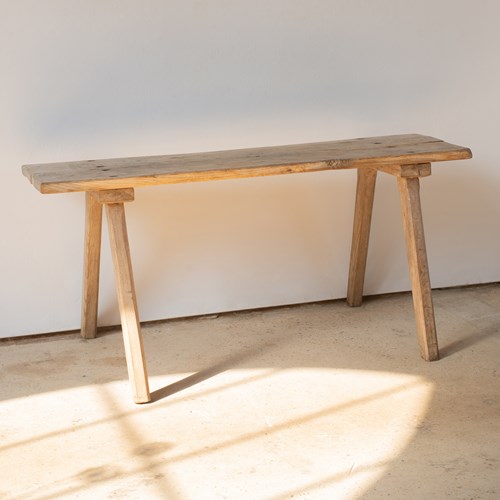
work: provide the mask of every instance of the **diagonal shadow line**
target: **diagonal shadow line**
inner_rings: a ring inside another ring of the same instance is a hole
[[[170,395],[197,384],[226,370],[233,367],[237,363],[251,358],[257,355],[266,348],[266,352],[273,348],[283,345],[284,337],[279,337],[263,344],[255,344],[252,349],[243,351],[199,372],[189,376],[184,379],[157,390],[151,393],[152,398],[154,397],[151,402],[157,401]],[[39,436],[8,444],[4,446],[0,446],[0,452],[13,448],[26,445],[35,441],[40,441],[44,439],[49,439],[56,436],[102,424],[115,420],[126,418],[135,412],[127,411],[105,418],[100,419],[93,422],[82,424],[65,429],[51,432]],[[198,396],[213,394],[222,390],[259,380],[263,377],[267,377],[270,373],[266,373],[247,378],[243,381],[235,382],[221,386],[216,388],[208,389],[198,394]],[[162,404],[177,404],[183,400],[177,400],[173,401],[168,401]],[[143,405],[142,411],[147,411],[154,410],[152,406],[147,410],[147,405]]]
[[[345,402],[294,418],[278,424],[274,425],[271,429],[267,428],[263,430],[246,433],[236,438],[234,438],[196,450],[164,459],[165,464],[178,462],[187,460],[194,457],[198,457],[246,442],[256,439],[264,435],[269,435],[288,430],[293,426],[298,426],[311,421],[330,415],[334,412],[338,412],[355,407],[358,407],[419,386],[421,382],[415,381],[409,383],[405,383],[361,397],[353,401],[352,400]]]
[[[218,363],[162,388],[156,390],[151,393],[151,403],[156,402],[162,399],[200,383],[225,371],[246,360],[250,359],[259,354],[264,350],[268,351],[274,347],[282,346],[284,340],[279,338],[280,342],[273,341],[258,345],[249,350],[244,351],[229,357]]]
[[[0,447],[0,452],[10,449],[22,446],[39,441],[52,438],[59,435],[71,433],[95,426],[104,424],[112,421],[126,418],[135,413],[134,411],[126,411],[107,418],[103,418],[95,421],[56,431],[49,432],[39,436],[19,441]],[[267,372],[243,379],[243,380],[203,391],[198,393],[198,397],[203,396],[207,396],[224,390],[233,388],[241,385],[260,380],[272,374],[275,371],[273,370]],[[184,399],[180,399],[172,400],[162,403],[162,408],[171,404],[181,403]],[[152,411],[155,407],[150,406],[148,410],[146,405],[142,405],[141,412]]]
[[[151,403],[156,402],[167,397],[197,384],[233,367],[238,363],[240,363],[258,355],[264,350],[268,352],[274,348],[281,347],[286,343],[291,342],[293,338],[282,336],[272,340],[254,345],[251,349],[244,350],[214,365],[189,376],[184,379],[152,392],[151,395]],[[48,433],[35,439],[29,439],[10,444],[0,448],[0,451],[16,447],[25,445],[31,442],[50,438],[65,432],[75,432],[75,427],[62,431],[56,431]],[[132,412],[126,412],[91,423],[78,426],[80,429],[103,423],[109,421],[128,417]],[[237,386],[242,382],[236,382],[220,388],[206,390],[203,394],[210,394],[232,386]],[[242,383],[246,383],[250,380],[257,380],[269,374],[263,374],[246,380]]]
[[[455,341],[440,349],[440,356],[442,359],[457,353],[485,340],[497,336],[500,338],[500,329],[493,330],[489,329],[478,333],[474,333],[467,336],[461,339]]]

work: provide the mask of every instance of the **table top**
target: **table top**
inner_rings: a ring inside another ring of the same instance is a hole
[[[447,143],[439,139],[417,134],[407,134],[334,141],[222,151],[96,160],[72,161],[55,163],[23,165],[22,172],[41,193],[54,193],[125,188],[165,184],[274,175],[282,174],[392,165],[404,165],[472,158],[471,151],[467,148]]]

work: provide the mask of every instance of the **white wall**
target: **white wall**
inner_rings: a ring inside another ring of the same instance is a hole
[[[73,0],[0,0],[0,170],[1,174],[0,337],[79,328],[84,202],[83,194],[41,196],[21,174],[21,165],[27,163],[200,151],[318,141],[398,133],[423,133],[473,148],[474,160],[436,164],[433,175],[421,182],[432,283],[438,287],[500,280],[500,178],[498,144],[500,105],[500,65],[498,61],[500,5],[499,1],[431,0],[404,3],[397,0],[240,0]],[[128,205],[129,229],[142,320],[146,320],[345,297],[356,172],[344,171],[137,189],[135,202]],[[396,185],[390,176],[379,176],[366,287],[369,294],[409,289]],[[100,325],[119,323],[106,237],[103,246]]]

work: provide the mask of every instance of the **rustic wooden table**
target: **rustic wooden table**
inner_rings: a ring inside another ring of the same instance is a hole
[[[45,194],[86,191],[86,218],[84,252],[84,267],[81,334],[85,338],[95,338],[97,320],[102,214],[102,205],[106,209],[128,371],[135,403],[145,403],[151,400],[137,306],[125,217],[124,203],[134,200],[134,188],[154,185],[345,169],[358,169],[355,212],[347,295],[347,303],[352,306],[361,306],[376,176],[379,170],[396,177],[400,195],[418,337],[421,355],[426,361],[437,360],[439,356],[420,202],[419,178],[431,175],[431,162],[472,158],[471,151],[467,148],[450,144],[432,137],[412,134],[304,144],[201,153],[67,162],[23,166],[23,173],[40,192]]]

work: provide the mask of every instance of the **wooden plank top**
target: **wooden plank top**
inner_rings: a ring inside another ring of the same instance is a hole
[[[165,184],[250,177],[353,168],[365,166],[403,165],[472,158],[471,151],[467,148],[447,143],[439,139],[417,134],[409,134],[303,144],[212,152],[65,162],[45,164],[23,165],[22,172],[42,194],[135,187]]]

